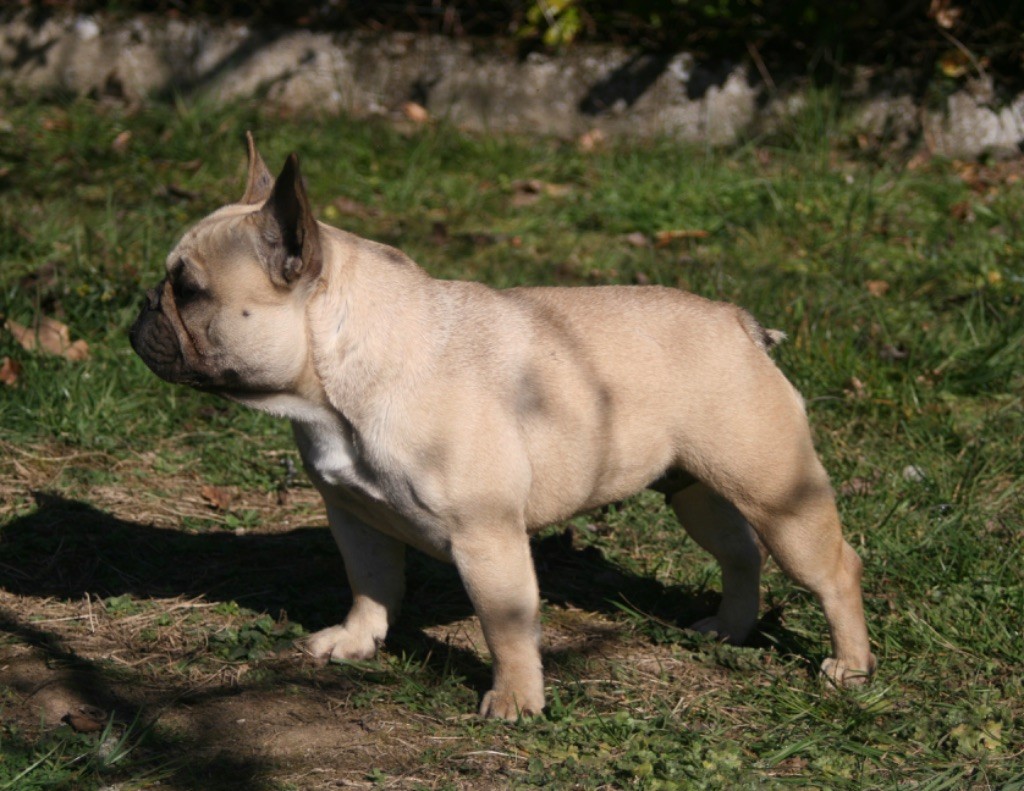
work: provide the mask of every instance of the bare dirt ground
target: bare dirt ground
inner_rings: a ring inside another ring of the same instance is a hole
[[[126,728],[151,726],[143,743],[154,764],[154,787],[223,789],[371,787],[506,788],[520,776],[529,758],[502,727],[481,727],[471,714],[490,677],[482,636],[453,570],[416,561],[410,571],[407,611],[380,661],[357,667],[313,667],[288,639],[292,622],[316,630],[342,616],[348,602],[341,561],[331,541],[315,493],[307,488],[290,489],[285,497],[232,489],[206,490],[195,475],[159,475],[150,456],[127,462],[51,449],[20,450],[7,446],[0,466],[0,713],[27,741],[59,728],[101,732],[112,716],[115,736]],[[723,669],[694,662],[676,647],[654,645],[599,612],[576,593],[594,583],[565,573],[575,554],[570,537],[551,540],[537,555],[545,598],[544,649],[549,680],[573,679],[598,703],[614,708],[637,695],[678,699],[676,707],[686,708],[723,682]],[[248,527],[191,530],[182,525],[218,518],[218,498],[233,511],[249,513]],[[115,483],[78,483],[70,468],[112,471]],[[600,598],[619,572],[609,567],[599,575]],[[261,630],[252,628],[254,613],[266,613]]]

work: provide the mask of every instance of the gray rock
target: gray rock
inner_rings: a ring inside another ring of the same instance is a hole
[[[557,56],[535,52],[521,60],[497,43],[486,47],[438,36],[311,33],[307,30],[257,31],[242,25],[213,26],[193,21],[142,18],[120,23],[101,16],[56,16],[34,23],[26,12],[0,17],[0,87],[27,94],[54,92],[113,97],[132,103],[181,94],[220,102],[258,97],[277,107],[366,116],[398,113],[409,100],[425,107],[431,115],[470,130],[547,134],[571,138],[596,129],[606,135],[646,138],[658,136],[725,145],[758,130],[770,129],[805,105],[800,86],[771,90],[751,81],[746,66],[728,62],[698,64],[688,52],[671,55],[630,51],[616,46],[578,45]],[[933,152],[955,157],[1016,153],[1024,138],[1024,93],[1001,107],[994,99],[991,81],[976,80],[949,97],[942,109],[923,111],[914,99],[908,74],[881,75],[865,68],[859,72],[848,98],[853,131],[871,141],[904,146],[921,137]]]
[[[923,133],[928,147],[935,153],[950,157],[971,158],[986,154],[1006,157],[1019,154],[1024,140],[1024,93],[1014,97],[1010,103],[1000,108],[990,77],[969,80],[966,87],[952,94],[942,110],[926,112],[923,117]]]

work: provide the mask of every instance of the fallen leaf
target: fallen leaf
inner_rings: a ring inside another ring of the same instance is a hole
[[[209,485],[203,485],[200,490],[201,497],[205,500],[216,510],[221,511],[228,511],[233,498],[230,492],[220,487]]]
[[[108,717],[106,713],[97,707],[88,705],[78,706],[74,711],[69,711],[61,718],[61,722],[68,724],[75,732],[82,733],[98,732],[106,727]]]
[[[483,232],[474,232],[470,233],[462,234],[458,237],[478,247],[482,247],[492,245],[502,240],[502,237],[493,233]],[[520,238],[518,244],[514,239],[509,241],[515,246],[522,242]]]
[[[892,362],[905,359],[909,356],[909,352],[902,346],[891,344],[883,344],[879,352],[879,357],[884,360]]]
[[[799,773],[804,771],[809,764],[807,760],[799,756],[794,756],[784,760],[776,765],[775,769],[781,774]]]
[[[118,153],[122,153],[127,150],[129,144],[132,138],[132,132],[129,130],[125,130],[118,134],[114,139],[111,146],[114,151]]]
[[[44,316],[38,316],[31,327],[26,327],[12,320],[7,320],[5,327],[25,350],[30,351],[38,350],[73,361],[81,361],[88,358],[88,344],[83,340],[71,341],[68,327],[57,320]]]
[[[925,481],[928,477],[926,473],[921,467],[914,465],[908,465],[903,468],[901,475],[903,479],[909,482],[920,483]]]
[[[858,399],[865,397],[867,393],[866,385],[856,376],[851,376],[845,389],[846,393],[852,397]]]
[[[953,5],[951,0],[932,0],[927,13],[928,17],[932,19],[942,28],[948,30],[954,27],[960,19],[963,13],[963,9]]]
[[[52,115],[43,119],[41,124],[43,129],[50,132],[55,131],[65,131],[71,128],[71,121],[66,116],[58,115]]]
[[[865,286],[870,295],[874,297],[882,297],[890,290],[890,284],[884,280],[869,280],[865,282]]]
[[[875,489],[875,482],[870,479],[861,477],[854,477],[842,484],[839,488],[839,494],[844,497],[855,496],[861,496],[870,494]]]
[[[346,196],[339,196],[330,203],[340,214],[351,216],[361,219],[367,219],[375,216],[377,212],[361,203]]]
[[[954,79],[961,77],[967,73],[970,61],[967,55],[962,51],[958,49],[952,49],[944,53],[939,59],[938,63],[941,73],[949,78]]]
[[[567,195],[571,188],[567,185],[550,183],[537,179],[522,179],[512,183],[513,192],[512,205],[518,207],[531,205],[535,203],[544,195],[557,198]]]
[[[70,347],[67,348],[63,354],[64,358],[70,361],[78,362],[87,360],[89,356],[89,351],[88,344],[83,340],[79,339],[71,343]]]
[[[416,102],[408,101],[403,104],[401,108],[404,115],[411,121],[418,124],[422,124],[427,123],[430,119],[428,110],[424,107]]]
[[[921,149],[915,154],[911,158],[907,163],[906,168],[910,171],[915,171],[920,170],[928,166],[933,158],[931,153],[925,149]]]
[[[619,272],[615,269],[610,269],[604,270],[595,268],[589,271],[586,276],[588,281],[593,284],[604,284],[614,282],[619,278]]]
[[[987,170],[975,162],[965,162],[957,160],[953,164],[954,170],[961,179],[969,188],[978,193],[982,194],[986,192],[990,185],[989,174]]]
[[[709,236],[709,232],[705,230],[695,229],[681,229],[677,230],[668,230],[660,231],[655,234],[655,243],[657,247],[664,247],[674,241],[685,239],[702,239]]]
[[[599,129],[593,129],[579,136],[577,143],[580,150],[584,152],[591,152],[597,150],[603,146],[606,140],[606,135]]]
[[[196,200],[200,197],[200,193],[180,186],[173,183],[169,183],[157,189],[156,194],[178,200],[192,201]]]
[[[959,222],[965,222],[969,223],[975,221],[975,216],[970,201],[961,201],[950,206],[950,214],[953,219]]]
[[[5,356],[0,363],[0,384],[13,387],[17,384],[22,369],[21,365],[17,361]]]
[[[543,185],[543,190],[545,194],[551,197],[559,198],[568,195],[571,189],[569,185],[549,183],[545,182]]]
[[[650,247],[650,240],[644,233],[637,231],[626,235],[624,240],[631,246],[641,248]]]
[[[58,277],[57,264],[54,260],[43,264],[19,279],[19,286],[24,289],[29,289],[48,290],[54,288],[58,283]]]
[[[517,193],[512,197],[511,206],[515,208],[522,208],[531,206],[535,204],[539,201],[540,197],[539,195],[526,193]]]

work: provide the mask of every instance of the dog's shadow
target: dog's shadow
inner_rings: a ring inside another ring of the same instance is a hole
[[[342,562],[328,529],[304,526],[286,532],[237,534],[227,531],[191,532],[121,519],[81,502],[46,493],[36,493],[37,510],[11,521],[0,533],[0,588],[21,596],[75,600],[88,595],[101,598],[128,595],[137,600],[185,597],[230,602],[297,623],[309,632],[340,621],[351,602]],[[621,618],[623,604],[661,624],[683,626],[714,611],[719,595],[703,589],[665,585],[622,569],[593,547],[577,546],[570,531],[535,540],[533,549],[542,596],[554,607],[609,614]],[[485,690],[490,675],[475,653],[429,636],[423,630],[465,619],[472,611],[455,569],[410,551],[406,595],[401,616],[388,645],[459,673]],[[771,611],[759,626],[771,639],[755,638],[753,645],[772,645],[786,652],[806,649],[799,637],[786,631]],[[572,652],[600,650],[602,639],[615,639],[615,630],[594,630],[584,648],[548,651],[544,662],[550,665],[573,660]]]

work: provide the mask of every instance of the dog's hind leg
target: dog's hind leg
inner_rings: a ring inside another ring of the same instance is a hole
[[[814,594],[821,603],[830,631],[833,654],[823,664],[821,672],[836,683],[847,685],[861,683],[875,670],[875,659],[871,653],[864,615],[861,587],[862,563],[856,552],[844,539],[832,490],[825,472],[810,446],[809,436],[802,442],[798,441],[786,464],[781,464],[767,472],[765,466],[758,469],[758,486],[743,486],[739,479],[733,479],[734,490],[729,497],[753,527],[764,546],[788,576]]]
[[[844,539],[832,487],[814,448],[802,401],[774,367],[758,366],[752,359],[749,380],[717,399],[732,404],[731,420],[691,434],[677,466],[694,471],[702,482],[732,504],[754,531],[767,551],[793,580],[811,591],[820,600],[830,630],[833,654],[821,667],[824,674],[840,684],[859,683],[874,671],[875,661],[870,650],[861,594],[862,561]],[[726,561],[723,565],[724,591],[722,616],[737,618],[742,626],[753,621],[754,596],[748,583],[736,585],[730,580],[739,575],[726,564],[751,572],[756,562],[755,544],[735,516],[730,519],[696,519],[697,539]],[[716,504],[717,513],[728,513],[728,508]],[[713,412],[717,403],[709,401],[705,409]]]
[[[671,504],[678,518],[691,537],[718,561],[722,574],[722,599],[716,614],[692,624],[691,628],[701,633],[715,633],[722,639],[735,644],[743,643],[757,621],[759,604],[759,584],[764,552],[752,528],[740,512],[729,502],[702,483],[695,483],[671,496]]]
[[[839,686],[861,684],[875,671],[876,661],[870,650],[864,614],[861,587],[862,563],[858,555],[842,537],[839,518],[831,490],[827,483],[816,491],[808,491],[795,506],[750,517],[759,528],[758,533],[774,559],[791,578],[814,593],[821,603],[830,631],[833,655],[822,663],[822,673]]]

